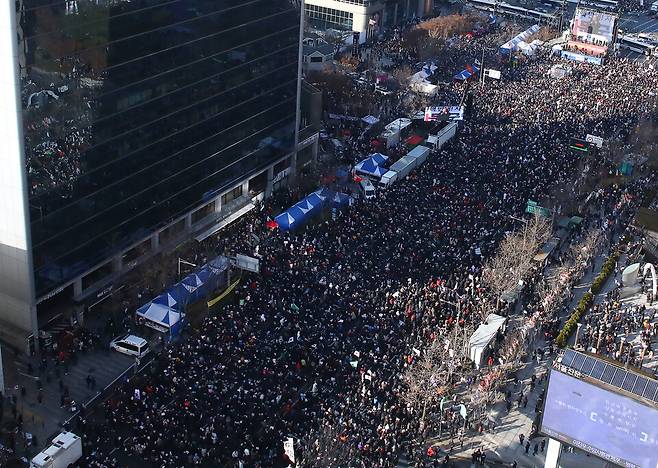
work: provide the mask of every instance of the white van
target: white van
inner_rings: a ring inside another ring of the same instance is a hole
[[[361,191],[364,198],[367,199],[375,198],[375,189],[373,185],[370,180],[366,179],[362,179],[359,183],[359,186]]]
[[[149,351],[149,343],[144,339],[137,336],[128,334],[114,339],[110,344],[110,348],[124,354],[134,356],[140,358],[147,354]]]

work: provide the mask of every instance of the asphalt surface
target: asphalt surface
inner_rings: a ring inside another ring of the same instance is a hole
[[[641,13],[637,14],[627,14],[622,16],[617,26],[626,33],[642,33],[649,34],[654,33],[658,36],[658,20],[648,16],[646,13]]]

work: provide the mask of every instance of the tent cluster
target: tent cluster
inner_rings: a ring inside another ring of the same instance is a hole
[[[330,204],[335,207],[343,207],[352,204],[352,197],[344,193],[336,192],[324,188],[311,193],[305,198],[277,216],[275,217],[274,221],[267,225],[272,228],[277,227],[283,231],[287,231],[301,225],[311,217],[319,212],[324,207]]]
[[[539,31],[539,25],[535,24],[526,30],[516,36],[509,41],[502,45],[499,50],[501,54],[509,54],[514,51],[521,49],[522,50],[527,51],[530,46],[526,42],[531,36]]]
[[[227,257],[219,256],[208,263],[141,307],[136,312],[137,316],[142,318],[147,326],[168,334],[172,337],[177,335],[185,321],[185,310],[186,306],[204,298],[217,289],[224,278],[224,272],[228,270],[230,263]]]

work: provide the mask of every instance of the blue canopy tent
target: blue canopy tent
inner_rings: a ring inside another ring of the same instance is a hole
[[[328,198],[331,196],[331,192],[325,189],[323,190],[319,190],[312,193],[306,199],[314,206],[314,211],[320,209],[326,203]]]
[[[184,308],[189,304],[205,298],[209,294],[218,288],[222,281],[226,279],[226,272],[230,266],[230,260],[223,256],[218,256],[158,296],[148,303],[137,309],[136,314],[145,320],[145,324],[152,328],[168,334],[172,337],[178,334],[185,322]]]
[[[179,305],[179,301],[170,293],[166,291],[166,292],[158,296],[151,301],[155,304],[159,304],[174,309],[174,308],[180,310],[181,306]]]
[[[178,283],[173,286],[169,288],[166,292],[169,295],[175,300],[181,310],[189,303],[190,295],[189,291],[182,283]]]
[[[294,218],[294,222],[291,224],[291,228],[298,226],[306,220],[306,215],[310,209],[303,208],[295,204],[286,211]]]
[[[203,281],[194,273],[189,275],[181,282],[188,290],[190,294],[189,302],[195,302],[200,299],[204,296],[206,291],[203,288]]]
[[[294,217],[287,211],[286,211],[275,217],[275,220],[281,230],[286,231],[292,228],[296,221]]]
[[[374,169],[370,170],[360,169],[359,172],[366,175],[371,175],[377,178],[381,178],[387,171],[388,173],[388,169],[380,166],[376,166]]]
[[[165,305],[151,302],[141,307],[137,310],[137,315],[143,319],[145,325],[155,329],[164,333],[168,333],[172,337],[176,336],[180,331],[184,317],[179,311]]]
[[[360,162],[355,165],[355,170],[358,172],[371,172],[375,170],[378,166],[374,159],[370,158],[369,158]]]
[[[382,165],[388,158],[388,156],[382,154],[377,152],[370,155],[368,159],[372,159],[375,163],[377,165]]]
[[[348,206],[352,204],[352,197],[348,195],[343,193],[338,192],[333,195],[331,202],[332,201],[333,206],[341,207]]]
[[[355,165],[354,169],[356,173],[378,177],[389,171],[379,165],[389,158],[380,153],[376,153],[367,158]]]

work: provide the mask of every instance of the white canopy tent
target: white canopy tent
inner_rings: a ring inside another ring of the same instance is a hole
[[[469,357],[475,364],[478,369],[482,366],[484,357],[488,348],[495,338],[499,330],[504,326],[507,319],[496,314],[489,314],[487,318],[475,331],[469,340]]]

